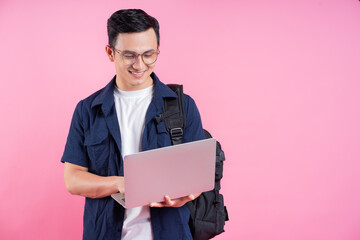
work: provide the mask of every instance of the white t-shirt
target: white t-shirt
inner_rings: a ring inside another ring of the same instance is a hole
[[[121,135],[121,152],[122,156],[132,154],[141,151],[141,143],[147,109],[152,99],[153,93],[153,85],[145,89],[134,91],[123,91],[117,88],[114,91],[114,96],[115,104]],[[125,213],[121,239],[142,240],[154,239],[151,226],[150,211],[148,206],[125,209]]]

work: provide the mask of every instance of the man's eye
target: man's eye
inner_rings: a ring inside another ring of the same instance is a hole
[[[122,56],[126,59],[133,59],[136,57],[133,55],[124,55]]]
[[[144,57],[147,58],[151,58],[152,57],[154,53],[148,53],[150,54],[145,54]]]

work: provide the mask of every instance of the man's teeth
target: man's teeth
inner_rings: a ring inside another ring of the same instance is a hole
[[[136,73],[138,72],[130,72],[133,74],[137,75],[141,75],[145,72]]]

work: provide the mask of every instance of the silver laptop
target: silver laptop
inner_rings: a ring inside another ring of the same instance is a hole
[[[213,138],[187,143],[146,151],[130,155],[124,156],[124,174],[125,194],[119,193],[110,195],[125,208],[132,208],[147,205],[153,202],[160,202],[164,201],[164,196],[167,195],[172,199],[208,191],[214,188],[215,175],[216,147],[216,140]]]

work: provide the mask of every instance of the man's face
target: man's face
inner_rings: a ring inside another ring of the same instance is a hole
[[[148,87],[152,85],[153,81],[150,76],[155,66],[155,63],[148,65],[144,63],[140,56],[133,65],[126,65],[122,56],[119,52],[113,50],[107,45],[106,51],[110,60],[111,61],[115,62],[116,74],[116,83],[118,88],[125,91],[131,91],[143,89]],[[139,54],[150,51],[157,51],[158,48],[156,35],[154,30],[151,28],[143,32],[135,33],[120,33],[117,38],[114,48],[122,52],[133,52]]]

